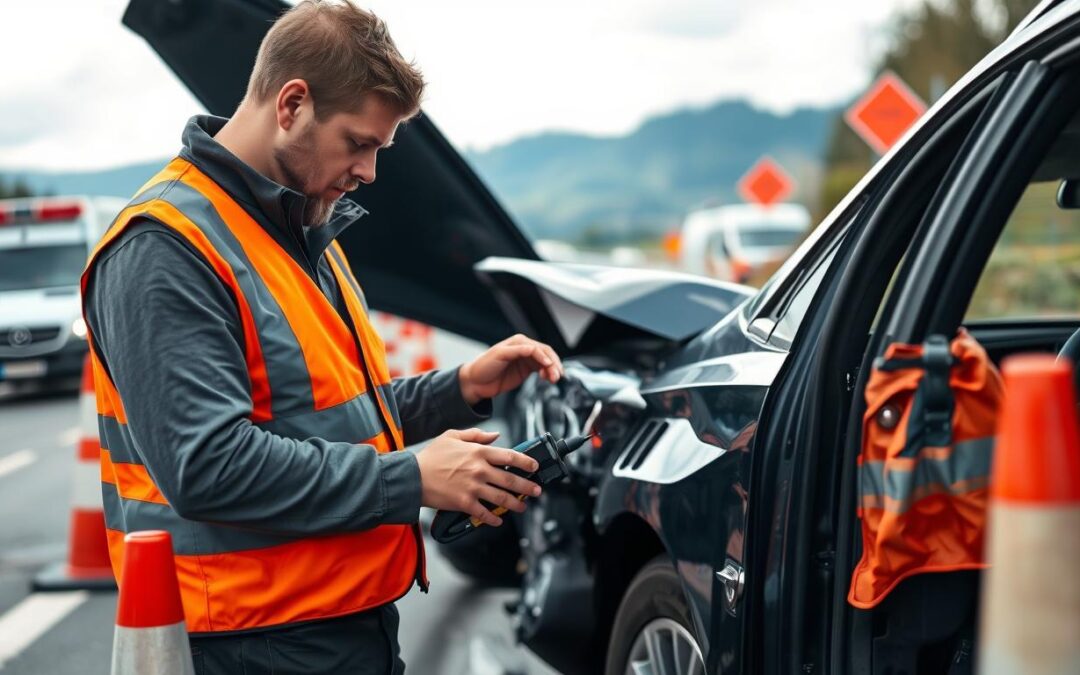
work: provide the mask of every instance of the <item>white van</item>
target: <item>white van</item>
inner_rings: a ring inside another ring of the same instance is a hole
[[[51,386],[80,375],[87,348],[86,327],[81,317],[79,280],[89,253],[127,201],[119,198],[76,196],[0,200],[0,391],[32,383]]]
[[[681,268],[685,271],[743,284],[759,267],[784,260],[807,234],[811,220],[809,212],[802,205],[786,203],[766,207],[750,204],[734,204],[691,211],[686,217],[681,228],[679,255]]]

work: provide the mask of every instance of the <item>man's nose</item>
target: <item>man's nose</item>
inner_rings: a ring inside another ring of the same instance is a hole
[[[371,159],[358,163],[354,165],[351,172],[352,176],[365,184],[370,184],[374,182],[376,176],[375,165],[375,159],[373,156]]]

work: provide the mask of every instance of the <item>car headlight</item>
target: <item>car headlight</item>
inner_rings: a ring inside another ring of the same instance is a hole
[[[80,317],[73,321],[71,327],[71,331],[73,335],[80,339],[87,339],[87,327],[84,318]]]

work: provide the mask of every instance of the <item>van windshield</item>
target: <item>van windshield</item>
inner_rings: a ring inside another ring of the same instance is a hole
[[[0,249],[0,292],[77,285],[87,258],[86,244],[64,244],[26,247],[10,249]]]
[[[741,245],[746,248],[768,248],[794,246],[803,234],[803,230],[778,228],[756,228],[752,229],[740,229],[738,234]]]

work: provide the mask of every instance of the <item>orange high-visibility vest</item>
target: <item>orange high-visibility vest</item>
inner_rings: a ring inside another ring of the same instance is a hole
[[[989,478],[997,416],[1004,395],[1001,377],[983,348],[963,329],[955,339],[931,338],[925,345],[892,344],[875,364],[867,385],[862,444],[858,465],[860,499],[858,509],[862,527],[862,557],[853,573],[848,599],[854,607],[870,609],[883,600],[902,580],[915,574],[986,568],[984,556]]]
[[[336,241],[325,254],[346,303],[352,326],[348,326],[315,282],[233,198],[190,162],[176,158],[146,185],[118,217],[90,257],[82,280],[83,290],[100,253],[136,218],[149,218],[171,228],[199,251],[236,300],[243,334],[246,364],[251,385],[251,423],[278,435],[298,439],[315,437],[373,445],[380,453],[402,449],[404,443],[390,388],[384,346],[368,321],[360,289]],[[155,484],[128,430],[124,403],[93,348],[91,352],[101,436],[101,475],[111,562],[119,577],[125,532],[160,528],[171,532],[187,627],[193,633],[245,630],[356,613],[397,599],[406,593],[416,578],[425,587],[423,544],[418,526],[384,524],[365,531],[326,536],[288,536],[183,519],[173,511]]]

